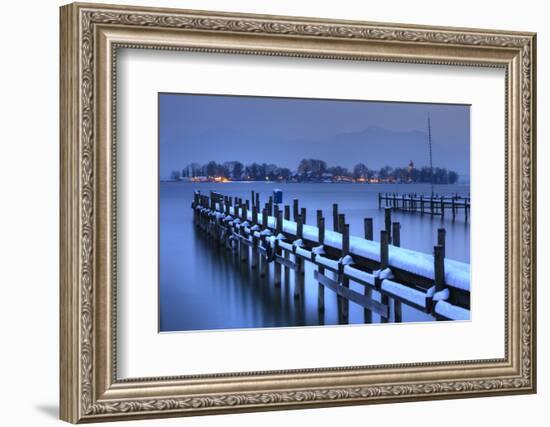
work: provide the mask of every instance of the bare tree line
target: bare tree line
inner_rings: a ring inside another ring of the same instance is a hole
[[[269,163],[253,163],[246,165],[239,161],[231,161],[220,163],[213,161],[204,164],[192,163],[181,170],[172,171],[171,180],[192,179],[210,180],[255,181],[327,182],[404,182],[446,184],[454,184],[458,182],[459,176],[457,172],[438,167],[432,169],[426,165],[417,169],[411,161],[406,167],[399,167],[385,166],[379,169],[369,169],[365,163],[357,163],[352,170],[341,166],[329,166],[325,161],[317,159],[301,159],[295,171]]]

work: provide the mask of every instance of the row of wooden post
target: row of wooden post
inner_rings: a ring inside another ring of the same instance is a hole
[[[210,197],[195,193],[194,206],[206,206],[213,210],[221,210],[229,216],[231,206],[237,209],[233,216],[248,222],[248,212],[251,207],[250,201],[212,193]],[[400,223],[391,221],[391,208],[385,208],[384,222],[385,228],[380,231],[380,271],[389,267],[389,245],[400,246]],[[269,228],[268,220],[270,216],[275,216],[275,232],[277,236],[283,232],[283,218],[290,221],[290,205],[285,205],[282,212],[271,197],[262,210],[262,218],[261,225],[263,229]],[[445,229],[440,228],[437,235],[437,244],[434,248],[434,267],[436,292],[444,288]],[[333,230],[342,234],[341,258],[350,254],[350,236],[349,225],[345,220],[345,214],[339,212],[338,204],[334,203],[332,211],[333,219]],[[297,254],[293,260],[294,278],[294,299],[303,299],[305,283],[305,259]],[[306,207],[299,207],[299,200],[294,198],[292,206],[293,218],[296,225],[296,240],[303,239],[303,228],[306,217]],[[253,235],[250,266],[254,270],[260,266],[259,247],[261,239]],[[316,217],[318,232],[318,244],[322,246],[325,240],[326,223],[322,210],[317,210]],[[349,316],[349,300],[337,294],[338,313],[345,322]],[[251,222],[257,226],[260,202],[259,194],[252,191],[252,199]],[[373,240],[373,218],[368,217],[363,220],[365,240]],[[325,308],[325,286],[318,281],[318,310],[322,312]],[[249,262],[249,249],[242,239],[238,243],[241,262]],[[281,263],[274,262],[274,287],[281,287]],[[393,304],[395,321],[399,323],[402,319],[402,303],[394,299]],[[276,255],[290,261],[289,253],[281,250],[276,239],[274,251]],[[342,287],[349,288],[351,280],[344,274],[340,274]],[[260,269],[260,276],[265,277],[268,272],[268,263],[263,260]],[[372,322],[372,312],[364,307],[364,318],[366,324]],[[364,296],[372,300],[372,288],[364,285]],[[287,284],[291,267],[284,265],[284,279]],[[389,297],[382,293],[380,302],[385,305],[389,305]],[[195,216],[195,222],[208,231],[208,227]],[[318,272],[323,275],[327,272],[324,266],[318,265]],[[382,317],[381,322],[388,322],[389,318]]]
[[[470,205],[470,198],[454,195],[447,197],[435,195],[426,197],[422,195],[418,198],[416,194],[402,195],[400,196],[395,193],[391,194],[387,194],[378,193],[378,205],[381,209],[383,200],[386,207],[390,207],[408,212],[417,212],[422,215],[426,214],[430,214],[431,216],[438,215],[445,217],[445,210],[448,206],[451,210],[452,219],[455,220],[458,210],[463,209],[465,220],[468,220]]]

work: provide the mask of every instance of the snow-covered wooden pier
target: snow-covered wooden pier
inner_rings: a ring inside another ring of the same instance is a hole
[[[454,220],[461,210],[466,221],[468,220],[470,208],[470,197],[456,195],[446,196],[432,195],[428,196],[413,194],[378,193],[378,200],[379,208],[383,207],[390,207],[396,210],[408,212],[412,212],[434,216],[435,215],[445,217],[447,209]]]
[[[445,229],[439,229],[433,254],[427,254],[400,247],[400,224],[391,221],[391,208],[386,208],[385,228],[379,231],[380,241],[374,241],[373,218],[364,218],[364,236],[350,236],[344,213],[339,213],[337,203],[332,206],[332,230],[327,229],[322,210],[316,210],[316,225],[306,224],[306,209],[299,206],[299,201],[294,199],[292,207],[286,204],[282,210],[271,198],[260,208],[259,194],[252,191],[249,201],[212,192],[207,196],[196,190],[192,204],[195,225],[229,250],[237,251],[240,260],[247,263],[251,269],[257,269],[262,277],[270,277],[269,270],[273,265],[273,286],[280,287],[282,282],[289,283],[290,273],[294,274],[294,297],[298,300],[304,298],[305,262],[315,265],[313,276],[318,285],[318,310],[325,310],[325,288],[337,294],[338,313],[341,323],[347,323],[350,301],[363,307],[365,323],[372,323],[372,313],[378,314],[382,322],[402,322],[402,303],[431,315],[438,320],[468,320],[470,316],[470,265],[445,258]],[[363,293],[350,288],[350,281],[363,286]]]

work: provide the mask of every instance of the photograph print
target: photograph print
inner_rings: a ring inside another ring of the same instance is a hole
[[[159,174],[159,332],[173,332],[259,328],[300,327],[470,320],[470,105],[174,93],[158,93]]]

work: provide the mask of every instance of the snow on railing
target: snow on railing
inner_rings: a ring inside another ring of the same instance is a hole
[[[394,321],[401,321],[401,302],[431,314],[438,319],[452,319],[463,320],[469,316],[470,264],[445,258],[445,233],[443,229],[438,230],[438,244],[434,246],[434,255],[399,247],[399,223],[391,223],[391,208],[386,209],[386,228],[380,231],[380,241],[373,240],[372,218],[365,218],[365,237],[349,236],[349,225],[345,223],[345,215],[338,212],[338,204],[333,204],[333,218],[334,230],[326,230],[322,211],[317,210],[317,226],[305,224],[306,208],[299,209],[297,198],[292,205],[294,220],[290,220],[290,206],[286,205],[283,211],[270,199],[260,211],[258,193],[252,192],[252,207],[249,201],[213,193],[208,196],[196,192],[193,207],[196,213],[195,222],[211,235],[218,238],[223,234],[226,244],[232,247],[236,243],[243,261],[247,261],[251,254],[251,267],[256,268],[260,263],[259,253],[269,262],[275,261],[275,285],[280,286],[281,280],[280,276],[281,266],[285,267],[285,278],[289,269],[295,271],[295,298],[303,297],[304,275],[304,262],[311,262],[317,266],[314,276],[319,283],[319,310],[324,309],[324,287],[329,288],[338,294],[343,318],[347,317],[347,304],[351,301],[365,307],[365,320],[375,312],[381,316],[382,321],[388,321],[390,316],[390,299],[394,305]],[[361,294],[349,288],[350,280],[365,286],[365,293]],[[375,301],[372,297],[372,289],[381,294],[380,302]],[[266,275],[267,263],[261,262],[262,275]],[[325,276],[325,269],[333,272],[334,277]]]

